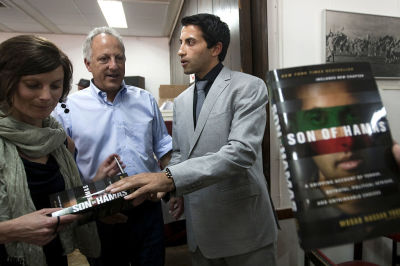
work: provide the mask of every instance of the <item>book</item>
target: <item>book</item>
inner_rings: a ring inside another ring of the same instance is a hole
[[[351,63],[325,64],[274,70],[267,73],[267,84],[270,94],[273,122],[276,127],[285,177],[287,181],[293,212],[296,219],[300,245],[305,250],[325,247],[360,241],[397,231],[400,227],[400,190],[399,181],[400,173],[392,153],[392,139],[385,109],[382,103],[377,86],[368,63]]]
[[[106,193],[105,190],[107,186],[127,176],[126,172],[112,177],[108,177],[98,181],[69,189],[61,192],[56,193],[49,195],[52,208],[63,208],[63,209],[52,213],[51,216],[54,217],[70,214],[86,214],[84,221],[87,222],[99,218],[108,216],[113,214],[133,207],[130,202],[124,200],[124,196],[128,195],[128,192],[124,191],[116,193]]]

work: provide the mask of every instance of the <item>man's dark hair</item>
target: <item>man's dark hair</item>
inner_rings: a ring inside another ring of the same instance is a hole
[[[228,26],[225,22],[221,21],[219,17],[211,14],[201,13],[203,14],[198,14],[182,18],[181,22],[182,26],[194,25],[199,26],[203,34],[203,37],[207,43],[207,48],[211,48],[219,42],[223,43],[222,44],[222,48],[221,52],[218,56],[220,62],[224,61],[229,46],[230,40],[230,31]]]

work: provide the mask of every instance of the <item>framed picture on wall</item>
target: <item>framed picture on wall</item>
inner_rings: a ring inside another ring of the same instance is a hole
[[[394,17],[365,14],[339,11],[329,10],[325,10],[325,46],[324,53],[325,62],[339,62],[360,61],[371,63],[373,73],[376,78],[400,78],[400,18]]]

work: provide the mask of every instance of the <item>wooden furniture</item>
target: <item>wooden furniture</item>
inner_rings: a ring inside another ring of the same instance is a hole
[[[337,264],[335,263],[326,256],[322,251],[318,250],[311,250],[313,251],[308,251],[306,254],[306,259],[305,266],[309,266],[311,261],[315,266],[380,266],[376,264],[363,261],[357,260],[350,261]]]
[[[400,255],[397,254],[397,243],[400,242],[400,233],[396,233],[388,235],[386,237],[391,239],[392,241],[392,266],[394,266],[398,264],[400,264]]]
[[[304,265],[307,266],[311,266],[310,262],[311,263],[316,266],[377,266],[379,265],[373,263],[362,261],[362,243],[355,243],[354,246],[354,252],[353,259],[354,260],[336,264],[325,254],[320,250],[318,249],[307,251],[305,253],[305,258]]]

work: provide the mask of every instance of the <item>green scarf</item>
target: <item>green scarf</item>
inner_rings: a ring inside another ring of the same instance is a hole
[[[0,221],[6,221],[36,211],[35,207],[30,196],[24,165],[19,155],[18,150],[29,157],[38,158],[50,154],[54,157],[58,164],[65,183],[65,190],[81,184],[80,175],[72,156],[64,144],[66,137],[66,133],[57,121],[50,116],[43,121],[43,128],[39,128],[16,120],[9,116],[4,118],[0,116]],[[65,255],[71,252],[78,247],[82,253],[90,257],[97,257],[100,252],[100,246],[95,223],[90,223],[79,226],[75,224],[69,226],[59,234]],[[20,260],[27,265],[35,266],[46,265],[46,262],[42,247],[22,242],[14,242],[5,244],[8,255],[13,259]],[[4,114],[0,111],[1,116]]]

